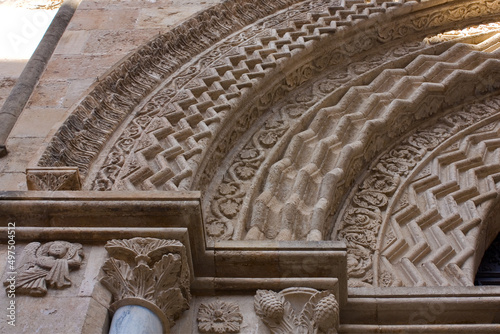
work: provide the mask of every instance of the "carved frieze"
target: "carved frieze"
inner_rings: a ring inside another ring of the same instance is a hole
[[[78,243],[72,243],[65,241],[52,241],[43,244],[36,242],[31,242],[24,248],[19,260],[16,262],[17,266],[16,270],[8,270],[12,272],[17,272],[15,279],[15,289],[9,289],[14,291],[18,294],[24,294],[36,297],[46,296],[48,288],[61,289],[69,287],[72,283],[71,278],[70,271],[79,269],[83,262],[84,256],[82,245]],[[4,281],[5,287],[13,283],[8,279]]]
[[[185,246],[177,240],[167,240],[151,238],[138,238],[119,240],[110,240],[105,247],[110,257],[105,263],[102,268],[104,275],[101,280],[102,284],[112,293],[116,307],[138,303],[149,308],[159,316],[168,328],[173,325],[176,318],[185,310],[189,308],[190,294],[190,277]]]
[[[435,44],[451,40],[453,40],[469,36],[478,35],[484,34],[489,32],[500,31],[500,22],[493,22],[495,23],[481,24],[477,25],[463,29],[459,30],[452,30],[445,32],[432,36],[427,37],[423,40],[430,44]]]
[[[387,233],[382,233],[383,223],[387,221],[387,212],[407,212],[408,218],[396,218],[402,226],[422,215],[430,215],[422,201],[415,196],[409,196],[399,191],[402,186],[408,187],[408,177],[422,184],[409,187],[419,193],[430,186],[432,190],[437,186],[437,180],[441,177],[448,179],[447,175],[435,175],[432,168],[433,163],[426,160],[431,153],[446,140],[473,125],[498,113],[500,102],[499,98],[490,98],[476,104],[470,104],[448,113],[434,121],[432,126],[417,130],[374,162],[366,177],[358,184],[357,189],[350,197],[350,201],[338,223],[336,235],[336,239],[345,241],[348,249],[348,263],[349,285],[358,286],[375,284],[381,286],[402,286],[401,273],[391,266],[386,270],[381,269],[375,278],[373,265],[376,252],[381,252],[380,244],[385,245],[384,255],[393,263],[402,257],[401,252],[411,261],[418,261],[419,257],[413,254],[417,247],[424,247],[427,238],[417,225],[408,228],[412,231],[409,235],[417,233],[420,237],[408,237],[419,241],[418,245],[408,247],[415,243],[410,240],[404,241],[407,234],[400,231],[396,233],[388,227]],[[425,160],[427,165],[419,167],[420,172],[416,174],[412,172]],[[456,211],[453,206],[442,210],[438,205],[438,211]],[[445,238],[440,238],[439,244],[447,245]],[[454,251],[452,246],[447,254],[448,259]],[[459,249],[467,249],[472,246],[462,245]],[[437,215],[434,219],[436,224],[440,221]],[[428,194],[426,198],[431,198],[436,195]],[[423,185],[426,178],[429,186]],[[452,151],[460,148],[459,144]],[[448,262],[438,262],[442,265]],[[410,284],[408,279],[405,284]],[[493,122],[489,126],[497,124]]]
[[[62,167],[63,168],[52,167],[47,168],[29,168],[26,170],[27,186],[28,190],[50,191],[65,190],[81,190],[81,183],[78,168]]]
[[[293,4],[296,0],[283,0],[270,2],[243,0],[230,0],[212,7],[166,33],[157,37],[142,47],[98,82],[90,94],[77,106],[72,114],[56,134],[39,162],[39,166],[77,166],[85,176],[91,163],[113,131],[143,98],[165,78],[173,73],[194,56],[228,35],[257,20]]]
[[[219,334],[232,333],[239,333],[243,318],[237,303],[217,300],[210,303],[202,303],[199,308],[197,318],[198,324],[198,328],[201,333],[208,333],[212,334],[215,333]]]
[[[421,10],[426,13],[432,10],[445,17],[450,16],[449,20],[431,20],[433,28],[437,23],[445,25],[461,19],[472,19],[496,12],[498,6],[489,2],[460,17],[461,7],[443,6],[430,9],[415,2],[403,3],[398,1],[381,4],[348,2],[342,8],[339,1],[305,1],[292,7],[295,1],[284,1],[266,2],[229,1],[213,7],[166,34],[158,37],[139,50],[98,83],[95,88],[79,105],[57,133],[39,162],[40,166],[69,165],[78,167],[84,176],[117,125],[156,87],[163,85],[129,123],[111,148],[101,168],[92,172],[95,178],[91,187],[96,190],[125,189],[154,189],[175,190],[208,184],[218,166],[236,139],[252,124],[251,115],[261,115],[263,110],[281,99],[288,90],[298,86],[333,64],[343,63],[350,55],[370,49],[377,44],[401,37],[400,34],[385,36],[382,30],[387,25],[407,23],[402,11],[396,11],[386,25],[378,17],[395,6],[415,6],[414,15]],[[320,43],[327,36],[363,23],[363,34],[356,35],[351,42],[341,43],[342,49],[315,55],[312,63],[299,66],[297,60],[308,50],[323,50],[323,48],[308,48],[308,43]],[[235,104],[249,105],[244,98],[247,89],[258,89],[258,108],[239,108]],[[269,85],[269,77],[277,73],[275,68],[294,68],[281,83]],[[267,19],[248,27],[240,33],[229,37],[230,33],[268,15]],[[227,125],[248,116],[250,120],[240,128],[237,124]],[[273,135],[267,135],[263,142],[274,142]],[[192,60],[191,65],[179,70],[183,64]],[[271,14],[280,9],[288,7],[287,11]],[[212,48],[208,47],[223,39],[221,43]],[[344,15],[348,9],[353,15]],[[292,66],[283,66],[283,61]],[[399,32],[406,29],[392,29]]]
[[[317,291],[312,289],[290,288],[277,293],[269,290],[258,290],[254,299],[254,307],[257,314],[268,328],[272,334],[287,334],[291,333],[310,334],[336,334],[339,324],[339,305],[334,294],[330,291]],[[292,306],[294,295],[305,295],[310,297],[305,304],[296,303]]]

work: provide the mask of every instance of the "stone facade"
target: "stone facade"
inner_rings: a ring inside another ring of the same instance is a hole
[[[0,159],[0,219],[3,238],[0,261],[7,298],[0,299],[4,311],[15,301],[15,328],[6,313],[0,333],[119,333],[127,317],[135,326],[146,318],[155,332],[176,333],[491,333],[500,332],[500,287],[473,284],[485,251],[498,234],[500,100],[500,1],[494,0],[394,1],[322,0],[239,0],[195,2],[173,1],[81,1],[6,144],[9,153]]]

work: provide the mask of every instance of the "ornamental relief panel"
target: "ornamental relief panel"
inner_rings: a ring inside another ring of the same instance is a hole
[[[424,43],[416,41],[376,52],[372,49],[370,55],[364,57],[363,61],[352,61],[351,65],[345,56],[339,57],[345,60],[346,68],[335,68],[320,77],[306,83],[299,90],[295,90],[289,93],[284,101],[271,108],[242,138],[237,144],[222,166],[226,171],[221,178],[221,167],[209,188],[209,193],[204,197],[205,205],[211,208],[210,213],[205,217],[208,239],[214,240],[241,239],[245,237],[246,230],[244,229],[253,197],[268,176],[269,166],[278,159],[286,145],[294,145],[287,142],[293,134],[299,132],[313,115],[317,113],[318,105],[331,96],[337,88],[348,85],[350,81],[366,71],[377,69],[381,71],[380,66],[397,58],[402,54],[407,54],[411,52],[421,52],[425,47]],[[271,229],[266,232],[266,237],[271,239],[276,237],[280,230]]]
[[[230,106],[228,102],[240,96],[243,89],[251,88],[254,84],[252,79],[261,77],[265,69],[255,65],[263,63],[262,56],[251,57],[253,50],[265,49],[257,44],[262,40],[267,44],[277,39],[271,35],[272,29],[285,30],[289,22],[307,19],[307,12],[313,10],[324,10],[326,4],[338,4],[331,1],[307,1],[302,4],[292,7],[288,10],[272,16],[229,37],[200,55],[185,69],[177,72],[157,89],[152,99],[137,111],[135,117],[139,120],[132,120],[109,153],[92,186],[94,190],[110,190],[118,179],[127,179],[114,187],[120,189],[136,188],[136,183],[149,179],[141,186],[143,190],[161,188],[169,190],[187,189],[190,185],[180,185],[180,180],[192,175],[189,162],[193,155],[198,155],[206,144]],[[145,148],[157,152],[162,151],[163,166],[152,166],[150,162],[154,156],[150,156]],[[235,66],[246,58],[256,58],[246,66]],[[155,176],[155,171],[165,166],[169,166]],[[171,180],[177,174],[183,174]],[[139,152],[137,158],[135,152]]]
[[[18,261],[15,261],[16,268],[11,268],[6,272],[16,272],[13,282],[8,275],[6,280],[3,282],[9,291],[15,291],[16,294],[33,296],[34,297],[42,297],[46,295],[49,288],[56,289],[64,289],[72,286],[72,281],[70,272],[78,270],[82,266],[84,257],[83,248],[81,244],[58,240],[44,243],[36,242],[32,242],[25,246]],[[10,286],[14,283],[14,287]]]
[[[363,165],[394,139],[411,127],[437,112],[443,106],[457,104],[468,96],[485,94],[496,88],[495,84],[498,74],[495,56],[472,51],[470,47],[458,44],[450,49],[433,50],[437,55],[413,53],[413,59],[406,58],[406,62],[399,62],[400,69],[390,68],[394,63],[380,67],[377,75],[372,75],[370,85],[352,87],[334,106],[317,110],[313,103],[319,100],[324,104],[330,97],[317,89],[325,82],[321,80],[311,81],[309,90],[304,87],[266,116],[274,124],[284,120],[291,130],[282,138],[278,134],[272,137],[277,139],[276,150],[264,147],[261,140],[270,126],[265,123],[251,131],[255,135],[244,144],[240,142],[233,152],[234,160],[225,162],[226,174],[215,179],[210,188],[214,195],[205,197],[205,205],[211,208],[206,220],[208,237],[215,240],[234,238],[291,240],[322,240],[332,227],[326,223],[329,212],[333,211]],[[473,75],[455,67],[454,62],[461,59],[476,58],[478,62],[472,71],[483,74]],[[305,115],[295,120],[291,117],[283,118],[290,106],[302,105]],[[346,91],[345,79],[349,80],[359,63],[350,67],[346,76],[338,76]],[[434,78],[423,84],[419,77],[426,71],[426,77]],[[380,128],[370,127],[376,119],[385,124],[385,128],[379,123]],[[396,82],[388,92],[384,91],[386,82]],[[387,53],[389,61],[396,52],[392,50]],[[361,68],[367,69],[371,62],[365,62]],[[493,66],[487,72],[484,66],[489,63]],[[360,97],[367,98],[366,102],[360,103]],[[378,65],[376,56],[372,66]],[[302,131],[304,122],[309,127]],[[247,175],[238,175],[243,169]],[[367,193],[374,200],[376,195]],[[412,50],[417,50],[418,42]],[[400,97],[394,101],[394,96]]]
[[[339,326],[339,305],[333,292],[328,290],[321,291],[305,288],[289,288],[279,292],[275,292],[270,290],[258,290],[254,298],[254,307],[255,311],[272,334],[286,334],[290,333],[309,334],[336,334]],[[302,303],[297,301],[302,299]]]
[[[414,6],[415,13],[422,9],[422,15],[430,11],[443,13],[442,25],[453,23],[461,7],[457,5],[444,5],[425,9],[417,3],[386,2],[382,4],[359,2],[350,2],[348,7],[341,7],[337,1],[306,1],[257,23],[228,38],[180,69],[186,61],[236,30],[293,3],[283,1],[251,6],[244,1],[227,2],[208,10],[179,27],[175,31],[156,38],[122,64],[108,77],[102,79],[91,94],[76,108],[72,115],[56,135],[40,161],[39,166],[78,166],[83,177],[87,177],[85,188],[100,190],[112,189],[169,190],[203,188],[210,182],[218,165],[238,138],[273,104],[280,100],[285,93],[321,71],[333,61],[337,63],[343,61],[333,49],[316,58],[312,64],[304,64],[304,57],[312,52],[308,45],[331,39],[330,35],[362,23],[366,34],[350,36],[351,41],[344,41],[341,53],[348,56],[400,36],[380,38],[380,13],[393,12],[394,20],[402,24],[406,10],[396,11],[399,6]],[[256,107],[243,110],[238,114],[232,112],[236,103],[243,103],[248,90],[258,91],[265,86]],[[487,17],[497,9],[489,4],[463,17]],[[126,126],[113,136],[114,145],[108,144],[97,160],[97,156],[116,128],[127,117]],[[282,82],[270,85],[269,78],[278,78],[279,68],[290,68]],[[144,97],[154,90],[152,98],[146,101]]]
[[[500,99],[494,96],[476,104],[465,105],[434,120],[431,126],[420,128],[377,159],[371,166],[363,179],[353,189],[346,206],[337,219],[333,239],[345,241],[348,249],[348,263],[349,285],[356,286],[472,285],[473,275],[471,257],[475,248],[474,241],[479,232],[482,219],[487,213],[476,207],[481,203],[495,197],[498,191],[495,182],[488,181],[500,171],[496,157],[496,148],[491,144],[497,140]]]

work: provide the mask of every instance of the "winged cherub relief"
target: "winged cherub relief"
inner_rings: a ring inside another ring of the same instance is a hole
[[[15,286],[17,293],[35,296],[44,296],[47,292],[47,287],[59,289],[71,286],[71,282],[69,274],[70,270],[77,269],[81,266],[84,257],[82,245],[78,243],[72,243],[64,241],[52,241],[42,245],[38,242],[29,243],[24,249],[16,270],[17,274]],[[5,280],[4,285],[9,284]]]

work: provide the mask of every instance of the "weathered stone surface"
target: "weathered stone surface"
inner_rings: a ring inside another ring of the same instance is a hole
[[[116,299],[124,300],[110,277],[127,276],[123,281],[146,287],[142,300],[166,292],[148,280],[157,260],[145,264],[145,254],[107,261],[105,273],[99,270],[106,260],[105,243],[111,240],[154,239],[179,240],[185,247],[190,276],[191,307],[180,314],[170,333],[274,333],[281,332],[332,333],[422,332],[427,333],[498,333],[500,296],[498,287],[471,287],[484,250],[500,230],[498,212],[499,138],[498,120],[500,80],[498,46],[499,1],[400,1],[396,2],[336,1],[209,1],[202,3],[187,1],[83,0],[16,129],[10,141],[20,150],[0,159],[0,190],[19,189],[19,176],[34,165],[65,166],[82,171],[83,191],[59,191],[57,180],[44,183],[46,191],[0,193],[0,237],[6,232],[6,222],[15,221],[19,251],[34,241],[43,244],[59,239],[82,244],[85,256],[80,269],[69,272],[72,284],[68,289],[47,289],[48,311],[38,302],[29,305],[39,319],[62,312],[55,305],[74,305],[79,312],[75,325],[55,323],[55,330],[98,333],[106,330],[113,297],[98,280],[107,275]],[[217,6],[175,27],[175,22],[213,4]],[[57,115],[68,118],[49,130]]]

